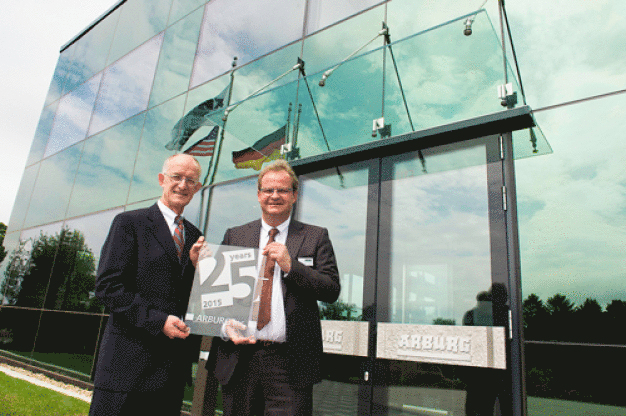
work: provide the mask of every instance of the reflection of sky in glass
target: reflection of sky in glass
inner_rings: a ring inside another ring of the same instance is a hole
[[[516,174],[522,279],[524,299],[533,292],[545,301],[557,293],[564,294],[577,305],[581,305],[587,297],[594,298],[604,307],[614,299],[626,300],[626,290],[624,285],[626,242],[626,147],[623,137],[626,126],[625,108],[626,98],[623,94],[547,111],[535,114],[555,150],[553,154],[515,162]]]
[[[191,82],[192,88],[229,70],[234,56],[238,57],[239,65],[243,65],[261,56],[293,41],[301,37],[304,14],[304,2],[286,2],[279,0],[258,0],[252,3],[246,0],[210,1],[205,8],[205,18],[202,26],[198,50]],[[268,24],[270,22],[280,22],[280,25]],[[237,9],[237,13],[232,12]]]
[[[50,134],[50,136],[44,157],[47,157],[85,138],[96,96],[100,84],[101,74],[98,74],[81,86],[70,93],[61,98],[57,110],[55,119]]]
[[[186,17],[166,30],[160,55],[150,99],[150,106],[156,105],[174,96],[187,91],[198,40],[199,29],[202,18],[202,8]]]
[[[71,230],[77,230],[81,232],[85,239],[86,246],[92,251],[96,259],[96,265],[99,258],[101,249],[108,234],[111,223],[115,215],[123,211],[120,209],[114,209],[111,210],[84,217],[76,218],[65,222],[64,226]]]
[[[50,133],[57,108],[58,102],[43,108],[31,147],[26,166],[30,165],[42,159],[47,145]]]
[[[89,129],[90,136],[124,120],[146,109],[161,45],[163,40],[163,34],[161,33],[109,67],[104,73],[101,88],[95,105],[93,119]]]
[[[167,157],[171,156],[173,153],[165,148],[165,144],[171,140],[171,131],[173,127],[183,114],[185,96],[182,95],[149,110],[146,114],[144,128],[142,134],[132,180],[128,201],[130,203],[161,196],[161,189],[158,184],[158,175],[161,171],[163,163]],[[199,158],[204,172],[206,171],[204,158]]]
[[[64,219],[81,154],[83,145],[79,143],[42,161],[33,192],[34,197],[31,199],[25,221],[24,226],[29,227]]]
[[[368,188],[367,183],[368,170],[357,167],[339,167],[340,175],[335,168],[315,175],[301,177],[301,194],[298,204],[298,218],[304,222],[327,228],[335,253],[342,285],[341,300],[356,305],[360,313],[363,306],[363,285],[366,217]]]
[[[488,290],[491,285],[491,263],[486,166],[482,165],[417,176],[408,175],[402,172],[422,169],[419,160],[415,158],[394,165],[394,180],[390,185],[392,190],[391,221],[391,242],[392,320],[398,322],[431,324],[435,318],[454,319],[458,326],[462,323],[463,314],[474,306],[476,295],[481,291]],[[453,158],[474,159],[481,156],[485,164],[485,149],[481,145],[451,154]]]
[[[122,205],[126,202],[140,137],[144,122],[145,112],[86,140],[72,192],[67,217],[73,217]]]
[[[311,33],[346,18],[367,8],[384,2],[386,0],[364,0],[357,2],[349,0],[309,0],[306,34]]]
[[[210,195],[208,189],[204,191],[203,198],[205,207],[203,211],[208,214],[209,222],[205,229],[204,234],[207,242],[215,244],[221,243],[225,232],[228,228],[244,224],[259,218],[261,214],[256,192],[257,176],[231,184],[227,184],[219,186],[213,188],[213,192]]]
[[[114,38],[108,55],[107,64],[113,63],[132,50],[165,29],[171,4],[171,0],[135,0],[125,2],[120,8],[119,21],[116,26]]]
[[[11,213],[10,220],[8,224],[8,231],[17,230],[21,229],[25,218],[31,196],[39,170],[41,164],[37,164],[26,168],[24,171]]]

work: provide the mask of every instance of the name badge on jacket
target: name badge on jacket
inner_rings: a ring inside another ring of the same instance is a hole
[[[297,259],[299,262],[306,266],[312,267],[314,265],[313,258],[311,257],[301,257]]]

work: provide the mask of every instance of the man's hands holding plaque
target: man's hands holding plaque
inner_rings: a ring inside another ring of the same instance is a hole
[[[198,260],[207,257],[211,257],[213,254],[211,250],[208,245],[207,245],[203,236],[201,236],[193,245],[191,249],[189,254],[192,264],[197,267]]]
[[[242,323],[233,319],[229,319],[223,326],[223,330],[226,336],[237,345],[244,344],[255,344],[256,340],[253,335],[247,336],[246,335],[247,326]]]

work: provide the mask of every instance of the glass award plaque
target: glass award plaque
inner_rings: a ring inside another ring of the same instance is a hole
[[[257,284],[257,268],[259,249],[219,245],[206,244],[200,255],[189,300],[187,312],[184,321],[190,327],[191,333],[210,336],[221,336],[221,329],[224,323],[231,319],[247,324],[252,316],[253,299],[257,297],[255,288]]]

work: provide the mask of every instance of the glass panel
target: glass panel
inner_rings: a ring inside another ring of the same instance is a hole
[[[47,106],[58,100],[63,95],[65,79],[71,69],[73,53],[74,51],[75,45],[71,45],[62,52],[61,51],[51,82],[44,106]]]
[[[15,298],[13,289],[15,289],[15,284],[14,280],[17,276],[11,273],[12,271],[17,269],[16,267],[11,265],[16,261],[15,251],[19,246],[20,232],[10,232],[4,236],[4,239],[2,245],[5,251],[5,256],[0,265],[0,305],[6,305],[11,303]],[[5,295],[8,290],[9,293]]]
[[[158,183],[158,175],[161,171],[165,159],[174,153],[165,147],[172,139],[172,130],[183,113],[185,99],[184,95],[175,98],[163,104],[148,111],[145,118],[145,123],[140,142],[128,198],[129,203],[160,197],[162,190]],[[203,163],[202,169],[206,170]]]
[[[146,109],[161,46],[163,39],[163,34],[159,34],[108,68],[104,73],[102,80],[102,86],[96,102],[92,121],[89,127],[90,136],[124,120]]]
[[[23,358],[30,358],[33,349],[36,336],[38,330],[41,311],[37,310],[7,307],[2,307],[0,310],[0,339],[2,339],[2,350],[7,351],[16,355],[16,359]]]
[[[95,136],[90,137],[84,144],[83,154],[79,165],[69,206],[67,217],[72,217],[123,205],[127,200],[129,188],[145,117],[145,113],[141,114]],[[102,188],[106,183],[106,189]]]
[[[38,176],[34,187],[33,196],[28,207],[24,226],[29,227],[54,221],[64,219],[82,150],[83,143],[79,143],[42,161]]]
[[[172,25],[180,19],[194,10],[204,5],[208,1],[204,0],[173,0],[169,18],[169,25]]]
[[[617,341],[614,330],[604,330],[602,324],[607,318],[608,307],[613,303],[620,304],[625,303],[623,254],[626,249],[626,196],[624,192],[626,177],[623,160],[626,156],[626,146],[622,133],[626,128],[626,95],[617,95],[537,113],[537,117],[550,137],[555,152],[551,155],[515,161],[523,296],[525,300],[526,328],[526,339],[622,344],[625,340]]]
[[[488,185],[485,144],[460,147],[444,153],[424,151],[424,157],[427,162],[428,174],[423,176],[423,166],[416,152],[388,159],[382,171],[389,169],[391,179],[382,184],[389,189],[389,200],[384,199],[383,204],[388,204],[391,222],[389,259],[390,265],[390,301],[389,322],[418,324],[463,325],[471,313],[474,317],[473,325],[493,326],[490,294],[492,282]]]
[[[239,65],[243,65],[269,52],[300,38],[302,36],[305,1],[258,0],[252,3],[245,0],[231,0],[227,1],[214,1],[207,3],[191,83],[191,88],[214,78],[230,70],[233,57],[238,57]],[[276,27],[267,22],[280,22],[280,31]]]
[[[5,304],[27,307],[38,308],[43,306],[50,277],[58,246],[58,238],[54,238],[54,234],[59,232],[61,224],[57,223],[41,228],[37,228],[23,231],[15,249],[9,256],[4,274],[5,280],[3,284]]]
[[[136,0],[125,2],[120,9],[120,15],[107,63],[110,64],[123,56],[160,32],[164,30],[166,26],[172,0]]]
[[[342,288],[339,300],[336,304],[326,306],[326,319],[341,320],[363,320],[363,282],[365,258],[365,233],[367,224],[368,182],[368,168],[362,164],[355,164],[327,170],[300,177],[301,188],[298,205],[298,220],[327,228],[334,248],[340,275]]]
[[[84,139],[89,125],[96,95],[100,86],[101,74],[98,74],[81,86],[62,98],[59,103],[44,157],[47,157],[64,149]]]
[[[355,14],[367,8],[385,2],[382,0],[365,0],[357,2],[346,0],[310,0],[308,7],[306,34],[316,31]]]
[[[188,86],[196,50],[203,9],[199,9],[179,22],[169,27],[166,31],[152,90],[149,107],[159,104],[179,94],[186,92]]]
[[[306,38],[303,45],[303,58],[306,63],[307,74],[311,75],[331,68],[358,51],[357,56],[383,46],[384,42],[383,37],[378,35],[382,28],[382,23],[385,18],[385,6],[375,8],[356,16],[339,25],[330,28]],[[319,88],[318,83],[322,77],[321,73],[313,76],[310,82],[317,95],[324,95],[329,105],[336,99],[348,95],[354,95],[357,91],[349,91],[350,85],[345,83],[351,76],[355,81],[368,74],[353,67],[340,66],[328,81],[326,88]],[[368,93],[376,95],[376,100],[380,103],[382,99],[382,91],[379,89],[382,81],[382,74],[381,72],[372,85],[370,79],[360,85],[361,95]],[[378,67],[382,65],[382,52],[370,59],[369,66]],[[349,4],[363,4],[361,3],[350,2]],[[375,113],[379,114],[380,110]]]
[[[75,377],[82,375],[84,377],[90,375],[98,339],[98,335],[102,318],[98,315],[68,313],[44,311],[41,317],[41,324],[37,336],[32,358],[38,361],[71,370],[80,374],[70,374]],[[71,337],[59,336],[59,328],[78,328]]]
[[[228,228],[246,223],[260,218],[260,209],[257,197],[257,176],[243,180],[206,189],[202,193],[206,214],[204,227],[205,231],[204,234],[207,242],[218,244],[222,242],[224,234]],[[231,201],[237,201],[236,205]]]
[[[71,70],[68,73],[64,86],[64,93],[68,93],[91,77],[95,74],[100,72],[104,69],[119,15],[121,9],[118,9],[101,21],[73,44],[69,47],[73,49]]]
[[[8,225],[9,230],[14,231],[21,229],[27,212],[37,176],[41,164],[38,164],[25,168],[15,200]]]
[[[57,108],[58,102],[43,108],[31,147],[26,164],[28,166],[42,159],[46,148]]]
[[[520,3],[511,2],[506,4],[517,55],[529,105],[536,109],[596,95],[623,90],[626,79],[623,69],[626,64],[626,56],[614,52],[626,49],[626,27],[621,23],[626,15],[626,2],[604,2],[600,4],[592,4],[584,0],[575,0],[567,2],[567,7],[563,8],[560,4],[552,2],[547,4],[539,0],[532,0]],[[492,11],[498,2],[487,2],[491,17],[497,16],[497,11]]]

